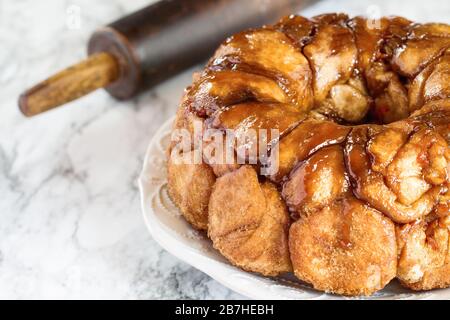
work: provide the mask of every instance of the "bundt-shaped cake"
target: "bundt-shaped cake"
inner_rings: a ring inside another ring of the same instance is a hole
[[[394,278],[398,278],[403,285],[414,290],[425,290],[450,286],[450,48],[450,26],[436,23],[418,24],[400,17],[387,17],[375,21],[359,17],[350,19],[346,14],[326,14],[309,19],[298,16],[285,17],[276,25],[245,31],[227,39],[216,52],[202,73],[194,75],[193,85],[187,89],[177,114],[174,129],[182,129],[192,135],[180,149],[175,134],[169,149],[168,186],[170,195],[185,217],[195,228],[206,231],[215,248],[233,264],[245,270],[271,276],[290,272],[319,290],[346,295],[369,295],[381,289]],[[203,136],[209,127],[224,135],[230,129],[240,137],[250,129],[276,129],[280,134],[269,138],[270,151],[278,163],[276,172],[261,174],[261,168],[268,164],[259,157],[254,161],[235,152],[223,163],[217,162],[210,146],[212,138]],[[202,124],[200,131],[196,129],[196,123]],[[198,161],[178,161],[182,158]]]

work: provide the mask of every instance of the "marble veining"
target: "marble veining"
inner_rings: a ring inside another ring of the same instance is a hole
[[[190,83],[192,71],[202,66],[195,67],[128,102],[117,102],[101,90],[62,108],[27,120],[17,110],[17,97],[22,90],[56,71],[83,58],[87,39],[95,28],[143,6],[152,1],[101,0],[97,1],[79,0],[14,1],[0,0],[0,267],[0,298],[15,299],[37,298],[144,299],[229,299],[242,298],[202,273],[175,258],[160,248],[145,229],[140,209],[137,181],[148,142],[159,126],[174,113],[184,87]],[[308,16],[320,13],[345,10],[351,15],[378,12],[383,15],[396,13],[418,21],[436,21],[449,22],[450,10],[446,0],[422,1],[397,1],[324,0],[302,12]]]

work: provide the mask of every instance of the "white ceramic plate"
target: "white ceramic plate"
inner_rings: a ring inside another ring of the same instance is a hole
[[[184,219],[167,194],[166,159],[165,151],[170,139],[170,131],[173,119],[169,119],[158,131],[153,138],[148,148],[139,182],[142,206],[145,222],[153,238],[165,249],[173,255],[207,274],[225,286],[245,296],[255,299],[347,299],[340,296],[328,294],[314,290],[309,286],[296,280],[292,275],[274,278],[270,278],[243,271],[229,264],[212,246],[211,242],[204,234],[193,229]],[[403,288],[395,281],[369,299],[450,299],[450,289],[438,290],[416,293]]]

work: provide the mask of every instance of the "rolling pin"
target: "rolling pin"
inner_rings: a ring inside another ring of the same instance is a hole
[[[121,100],[131,98],[139,92],[205,59],[228,36],[242,30],[272,22],[284,15],[295,13],[312,0],[164,0],[155,3],[99,29],[93,33],[88,43],[88,58],[52,76],[22,93],[19,98],[19,108],[25,116],[33,116],[54,108],[85,95],[99,88],[104,88],[114,97]]]

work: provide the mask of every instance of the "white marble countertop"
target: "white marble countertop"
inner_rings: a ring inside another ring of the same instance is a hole
[[[241,298],[202,273],[176,259],[159,247],[148,234],[141,215],[136,180],[140,171],[145,150],[152,135],[163,122],[174,113],[183,89],[190,81],[192,69],[162,84],[132,101],[119,103],[100,90],[65,107],[31,119],[24,118],[17,109],[17,97],[22,90],[52,73],[83,58],[87,39],[94,29],[150,2],[146,0],[102,0],[98,1],[78,0],[12,1],[0,0],[0,294],[0,298],[28,298],[191,299],[226,299]],[[449,22],[450,8],[447,0],[413,1],[387,1],[331,0],[319,3],[303,12],[308,16],[324,12],[345,11],[352,15],[378,11],[382,14],[399,14],[415,20]]]

